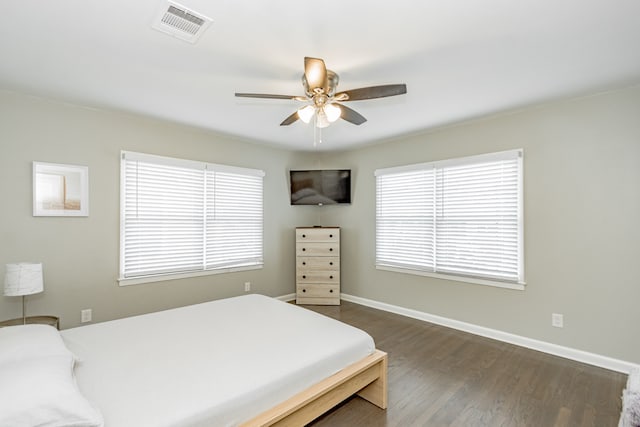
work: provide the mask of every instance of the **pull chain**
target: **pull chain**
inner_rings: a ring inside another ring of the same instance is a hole
[[[322,128],[318,127],[317,124],[317,114],[314,118],[314,125],[313,123],[314,129],[314,139],[313,146],[315,147],[320,144],[322,143]]]

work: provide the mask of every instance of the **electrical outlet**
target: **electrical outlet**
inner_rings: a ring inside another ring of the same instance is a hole
[[[83,309],[85,310],[81,310],[81,323],[83,323],[90,322],[92,319],[92,309]]]
[[[563,315],[561,314],[553,313],[552,316],[552,326],[554,327],[563,328]]]
[[[245,282],[244,284],[244,288],[245,292],[250,292],[251,288],[251,282]]]

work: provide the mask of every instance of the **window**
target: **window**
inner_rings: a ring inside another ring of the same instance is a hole
[[[202,274],[260,268],[263,264],[263,171],[128,152],[123,152],[121,162],[121,207],[120,284],[129,284]]]
[[[524,283],[522,247],[522,149],[497,153],[377,170],[376,175],[376,267],[380,268],[522,289]]]

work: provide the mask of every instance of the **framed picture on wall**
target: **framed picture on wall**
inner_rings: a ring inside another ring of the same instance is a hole
[[[88,167],[83,166],[37,162],[33,161],[33,216],[88,216],[89,212],[88,181]]]

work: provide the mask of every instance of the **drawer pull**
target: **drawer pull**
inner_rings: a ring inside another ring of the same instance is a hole
[[[304,234],[301,236],[304,238],[306,238],[306,235]]]
[[[302,265],[306,265],[306,261],[305,263],[303,260]]]
[[[333,262],[330,262],[329,265],[333,265]]]
[[[328,236],[331,238],[333,238],[333,235],[331,234]]]
[[[329,251],[333,251],[333,248],[329,248]]]
[[[330,279],[333,279],[333,276],[331,274]]]
[[[302,248],[302,251],[306,251],[306,248]]]
[[[332,290],[331,288],[330,293],[333,293],[333,289]]]
[[[306,275],[303,275],[302,278],[305,279],[306,279]]]
[[[303,291],[304,294],[306,291],[306,289],[301,290]]]

